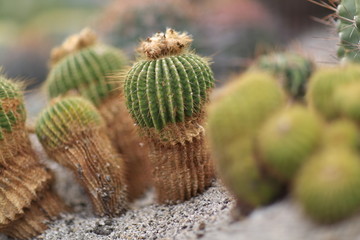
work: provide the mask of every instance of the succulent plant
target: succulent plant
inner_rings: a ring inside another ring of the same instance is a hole
[[[230,190],[235,196],[241,208],[245,209],[245,214],[252,210],[253,208],[271,203],[280,193],[282,187],[280,183],[274,179],[269,178],[258,163],[258,161],[255,151],[255,140],[260,128],[267,118],[280,109],[285,103],[285,94],[270,74],[259,72],[251,72],[244,75],[232,83],[225,87],[221,95],[209,106],[208,125],[208,134],[211,147],[220,175]]]
[[[39,139],[48,155],[56,161],[72,170],[76,175],[79,182],[83,185],[91,200],[96,214],[102,216],[104,215],[117,216],[123,213],[127,207],[126,194],[126,185],[124,177],[124,162],[117,154],[112,146],[106,133],[105,124],[99,113],[91,103],[80,97],[70,97],[58,100],[41,113],[36,124],[36,133]]]
[[[0,164],[1,174],[0,183],[1,187],[0,198],[0,232],[16,238],[25,239],[36,236],[43,232],[47,227],[46,221],[58,216],[62,212],[66,211],[66,207],[60,199],[51,189],[53,179],[52,175],[37,159],[35,153],[32,149],[25,126],[26,115],[20,86],[0,75]]]
[[[334,223],[352,215],[360,209],[360,193],[358,190],[360,186],[360,160],[356,152],[347,147],[330,147],[315,155],[306,163],[299,173],[295,185],[295,196],[303,208],[306,214],[310,216],[315,221],[323,223]]]
[[[337,89],[334,95],[334,102],[335,106],[334,107],[338,109],[338,110],[341,115],[350,119],[357,123],[360,123],[360,82],[353,82],[355,83],[350,83],[340,87]]]
[[[83,96],[92,102],[99,110],[106,123],[107,131],[111,141],[116,148],[126,159],[127,171],[126,176],[128,184],[129,198],[133,199],[141,195],[151,182],[150,176],[149,163],[147,156],[147,149],[141,141],[134,126],[134,122],[130,116],[126,107],[122,89],[122,83],[123,79],[118,79],[119,72],[124,71],[127,62],[126,58],[119,49],[98,42],[96,34],[89,29],[84,29],[80,34],[69,37],[60,47],[55,48],[52,52],[52,67],[45,84],[48,93],[51,99],[58,96],[72,95],[75,94]]]
[[[335,121],[334,121],[327,125],[324,134],[322,142],[325,147],[330,146],[336,147],[343,146],[349,147],[354,150],[359,150],[360,144],[360,132],[357,126],[354,122],[347,119],[340,119]]]
[[[313,152],[319,145],[322,136],[321,123],[317,116],[302,106],[293,106],[289,108],[286,108],[272,117],[262,126],[258,136],[258,150],[261,156],[261,160],[264,165],[274,176],[286,182],[292,181],[297,171],[311,155]]]
[[[256,62],[254,66],[255,68],[265,70],[270,72],[275,75],[277,79],[292,98],[297,99],[302,99],[305,94],[308,80],[312,73],[314,69],[314,65],[312,61],[308,58],[296,53],[288,52],[284,52],[282,53],[274,53],[267,55],[261,56]]]
[[[315,72],[310,81],[306,98],[311,108],[315,109],[317,111],[323,116],[328,119],[338,118],[340,114],[335,102],[334,97],[337,88],[352,82],[360,82],[360,66],[356,64],[348,64],[344,66],[338,66],[331,68],[321,69]]]
[[[162,203],[169,202],[183,201],[204,190],[211,182],[213,171],[204,140],[204,130],[202,126],[204,117],[204,107],[209,99],[208,95],[214,84],[213,76],[207,59],[202,58],[187,50],[192,40],[186,33],[178,33],[171,29],[167,29],[166,33],[158,33],[142,42],[139,48],[139,53],[143,56],[132,67],[127,74],[125,82],[125,95],[128,108],[140,130],[148,140],[151,146],[151,159],[155,186],[158,194],[158,201]]]

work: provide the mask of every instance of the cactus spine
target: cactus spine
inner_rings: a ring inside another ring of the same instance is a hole
[[[91,101],[99,110],[106,123],[107,131],[111,141],[118,151],[127,159],[126,164],[128,169],[126,176],[128,184],[129,198],[132,199],[139,197],[149,185],[151,181],[149,171],[149,162],[147,156],[147,147],[142,144],[134,126],[134,122],[130,116],[126,107],[122,89],[122,83],[123,79],[118,79],[119,71],[123,71],[128,61],[119,49],[99,43],[95,33],[88,29],[84,29],[80,34],[69,37],[60,47],[55,48],[52,52],[52,67],[45,84],[50,98],[72,94],[77,94],[82,96]]]
[[[276,76],[277,79],[286,91],[293,99],[300,100],[304,97],[306,90],[308,80],[314,70],[314,66],[313,62],[309,59],[299,54],[294,53],[290,52],[285,52],[283,53],[274,53],[260,57],[256,62],[254,66],[255,69],[260,69],[268,71]]]
[[[202,126],[204,117],[204,107],[209,99],[208,95],[214,84],[213,76],[207,60],[187,51],[192,39],[185,33],[178,33],[171,29],[167,29],[166,33],[159,33],[141,43],[139,50],[142,58],[134,64],[127,74],[125,82],[125,92],[128,109],[141,131],[146,137],[151,146],[151,157],[154,180],[158,195],[158,201],[162,203],[169,202],[183,201],[201,192],[210,185],[213,173],[211,164],[204,141],[204,130]]]
[[[251,72],[246,74],[236,81],[226,87],[221,96],[209,106],[208,126],[209,140],[217,165],[220,175],[224,181],[236,198],[242,212],[246,214],[256,207],[271,203],[281,193],[282,187],[280,183],[267,175],[259,165],[255,150],[255,140],[259,130],[266,119],[285,104],[285,96],[273,77],[267,73]]]
[[[24,107],[22,94],[19,86],[2,76],[0,76],[0,167],[1,171],[0,180],[1,189],[0,194],[0,232],[4,233],[12,237],[23,239],[34,237],[42,233],[48,227],[44,222],[56,217],[62,212],[66,211],[66,208],[60,199],[51,189],[53,178],[51,173],[38,161],[34,152],[31,147],[27,132],[25,128],[26,113]]]
[[[116,153],[111,144],[106,133],[105,125],[103,120],[93,105],[87,101],[79,97],[69,97],[58,101],[43,111],[39,117],[36,126],[36,133],[39,139],[49,156],[61,164],[69,168],[77,175],[78,179],[87,191],[92,202],[96,214],[102,216],[104,215],[117,216],[124,212],[127,206],[126,199],[126,187],[123,174],[124,170],[123,161]]]

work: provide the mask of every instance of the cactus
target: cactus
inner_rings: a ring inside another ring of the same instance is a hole
[[[355,64],[351,64],[353,65],[339,66],[331,68],[318,70],[311,78],[306,98],[311,108],[315,109],[317,111],[323,116],[328,119],[333,119],[340,116],[339,110],[336,106],[336,103],[334,99],[334,96],[337,88],[352,82],[358,82],[360,79],[360,66]]]
[[[346,147],[333,147],[325,149],[321,152],[313,156],[305,165],[301,170],[295,183],[295,196],[307,214],[314,220],[321,223],[331,223],[339,221],[351,215],[360,210],[360,193],[358,190],[360,187],[360,159],[355,152]]]
[[[139,48],[142,58],[134,64],[127,74],[125,82],[125,92],[127,105],[130,112],[140,130],[147,138],[151,146],[154,181],[158,196],[158,201],[162,203],[169,202],[183,201],[202,191],[211,183],[212,175],[212,168],[204,141],[204,130],[202,126],[204,115],[204,107],[209,99],[208,95],[214,84],[213,76],[207,60],[196,55],[188,50],[190,44],[192,40],[186,33],[178,33],[171,29],[167,29],[166,33],[158,33],[142,42]]]
[[[345,146],[349,147],[354,150],[359,150],[360,144],[360,134],[359,130],[355,124],[355,123],[347,119],[340,119],[333,122],[332,122],[327,126],[326,127],[326,131],[324,131],[323,144],[325,147],[330,146],[337,147],[341,146]]]
[[[359,52],[360,30],[359,28],[360,24],[359,14],[360,14],[360,0],[342,0],[339,4],[337,8],[336,13],[338,18],[337,27],[340,40],[338,52],[338,57],[344,61],[359,62],[360,60]]]
[[[259,129],[266,119],[285,104],[285,95],[271,75],[266,73],[252,72],[246,74],[236,81],[226,87],[221,95],[209,106],[208,126],[209,140],[218,168],[220,175],[230,190],[235,196],[242,211],[246,214],[250,212],[253,208],[271,203],[281,192],[282,185],[275,179],[269,178],[264,172],[258,164],[258,160],[255,151],[255,137],[258,133]]]
[[[128,61],[119,49],[99,43],[96,34],[89,29],[85,29],[80,34],[69,37],[60,47],[55,48],[52,52],[52,67],[45,84],[50,97],[52,98],[76,93],[86,98],[96,105],[105,121],[107,128],[107,132],[111,141],[118,151],[127,159],[126,164],[127,171],[126,175],[130,200],[139,197],[149,185],[151,183],[149,166],[149,162],[147,156],[147,149],[141,141],[135,129],[133,121],[126,108],[122,90],[122,83],[123,79],[118,79],[119,71],[123,71]]]
[[[97,215],[103,216],[104,215],[117,216],[123,213],[127,207],[126,196],[126,187],[123,174],[124,170],[123,161],[116,153],[111,144],[106,134],[105,124],[99,113],[91,103],[79,97],[69,97],[57,101],[42,112],[36,124],[36,133],[48,155],[61,164],[71,169],[77,176],[79,181],[85,188],[93,204],[94,209]]]
[[[357,123],[360,123],[360,82],[353,82],[355,83],[350,83],[340,87],[337,89],[334,95],[334,100],[335,106],[338,110],[340,114],[352,120]]]
[[[255,68],[265,70],[270,72],[274,74],[280,83],[292,98],[297,99],[302,99],[305,94],[308,80],[312,73],[314,69],[314,64],[310,59],[303,56],[299,54],[288,52],[282,53],[275,53],[263,56],[259,58],[256,62],[254,66]]]
[[[20,85],[8,80],[4,76],[0,76],[0,166],[1,172],[0,183],[1,187],[0,200],[0,232],[16,238],[25,239],[36,236],[43,232],[47,227],[46,221],[58,216],[62,212],[66,211],[66,207],[61,200],[51,189],[53,178],[51,173],[38,161],[30,143],[25,127],[26,113],[23,102],[23,98]]]
[[[297,171],[310,156],[317,147],[321,139],[321,124],[319,119],[314,114],[303,107],[299,106],[293,106],[293,107],[285,109],[268,120],[261,129],[258,138],[258,149],[261,156],[261,160],[264,164],[274,176],[286,182],[292,181]]]

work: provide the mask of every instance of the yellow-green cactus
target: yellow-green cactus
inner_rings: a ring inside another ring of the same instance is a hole
[[[339,119],[328,124],[324,130],[324,133],[322,142],[324,147],[335,147],[344,146],[349,147],[355,150],[359,150],[360,144],[360,132],[358,128],[355,123],[347,119]]]
[[[352,82],[360,82],[360,66],[355,64],[351,64],[353,65],[338,66],[331,68],[317,70],[311,78],[307,94],[307,100],[310,106],[317,111],[327,118],[330,119],[338,117],[340,113],[337,107],[334,98],[335,93],[337,88]]]
[[[336,108],[341,115],[350,119],[358,123],[360,123],[360,81],[358,82],[350,83],[343,86],[340,86],[336,91],[334,95],[334,104],[335,104],[334,108]]]
[[[295,185],[295,196],[303,208],[306,214],[316,221],[323,223],[331,223],[336,222],[350,216],[360,210],[360,191],[357,190],[360,188],[360,160],[356,152],[346,147],[332,147],[325,149],[321,152],[313,156],[304,166],[299,173]]]
[[[126,185],[124,179],[124,171],[123,160],[117,154],[113,148],[106,134],[105,125],[103,120],[97,110],[91,103],[80,97],[69,97],[58,101],[43,111],[39,117],[36,126],[36,133],[39,139],[49,156],[61,164],[69,168],[77,175],[78,179],[88,193],[97,215],[105,215],[116,216],[122,214],[126,208],[127,204],[126,199]]]
[[[320,144],[321,136],[321,123],[317,116],[302,106],[294,106],[283,110],[268,120],[261,129],[258,138],[258,149],[261,156],[261,160],[265,166],[274,176],[285,181],[291,181],[298,170]]]
[[[264,73],[252,72],[246,74],[236,81],[228,85],[223,91],[221,95],[210,105],[208,113],[208,136],[220,175],[230,190],[235,196],[240,206],[242,207],[245,214],[252,210],[255,207],[268,204],[276,198],[281,191],[281,184],[275,180],[267,177],[257,163],[257,157],[255,153],[255,137],[258,133],[259,129],[266,119],[279,109],[285,104],[285,95],[271,75]]]

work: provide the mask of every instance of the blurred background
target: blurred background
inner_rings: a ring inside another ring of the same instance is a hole
[[[304,0],[142,0],[123,1],[97,0],[0,0],[0,65],[8,77],[26,80],[29,89],[36,87],[45,80],[48,70],[48,62],[50,51],[53,47],[60,44],[68,35],[76,33],[86,26],[92,27],[99,33],[102,40],[122,49],[134,60],[134,51],[140,40],[146,38],[159,31],[164,31],[167,27],[171,27],[178,31],[186,31],[194,37],[193,47],[200,55],[213,57],[213,69],[219,85],[232,75],[241,71],[259,54],[276,49],[297,48],[301,51],[312,53],[315,60],[325,64],[336,61],[332,52],[336,37],[333,31],[324,25],[318,23],[309,17],[314,16],[321,18],[329,13],[324,9]]]

